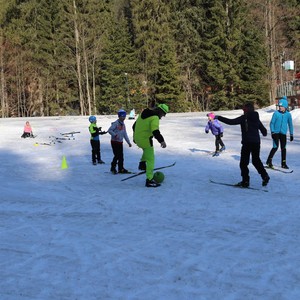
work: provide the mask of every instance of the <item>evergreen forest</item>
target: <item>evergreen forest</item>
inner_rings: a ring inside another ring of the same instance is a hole
[[[287,60],[295,60],[295,66],[300,65],[300,0],[0,0],[0,109],[2,118],[13,117],[71,115],[114,114],[121,108],[128,110],[135,109],[138,113],[144,108],[163,103],[169,104],[171,112],[179,112],[236,109],[241,107],[245,102],[251,102],[260,107],[274,103],[276,86],[283,80],[289,80],[294,74],[282,70],[282,63]]]

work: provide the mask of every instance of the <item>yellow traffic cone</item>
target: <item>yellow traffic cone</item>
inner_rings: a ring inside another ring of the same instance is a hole
[[[67,160],[66,162],[66,158],[67,157],[63,156],[61,165],[61,169],[67,169],[68,167]]]

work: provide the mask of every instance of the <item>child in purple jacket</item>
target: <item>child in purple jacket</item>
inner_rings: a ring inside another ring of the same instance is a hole
[[[217,121],[219,120],[215,119],[214,120],[215,116],[213,113],[209,113],[207,114],[208,120],[208,122],[205,128],[205,132],[208,134],[210,129],[215,138],[215,142],[216,150],[214,154],[214,156],[220,154],[218,153],[225,150],[225,146],[222,140],[224,130],[222,125]],[[220,148],[221,145],[221,150]]]

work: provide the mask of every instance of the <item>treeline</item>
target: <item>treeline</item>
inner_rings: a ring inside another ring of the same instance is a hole
[[[164,102],[168,104],[173,112],[230,109],[237,108],[249,100],[259,106],[271,104],[275,98],[274,92],[281,70],[282,58],[287,58],[300,62],[299,44],[300,34],[299,0],[115,0],[0,0],[0,78],[1,116],[35,116],[108,114],[114,113],[120,108],[140,110],[145,107]]]

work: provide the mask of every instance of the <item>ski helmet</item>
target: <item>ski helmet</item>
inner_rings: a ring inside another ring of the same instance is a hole
[[[165,114],[167,114],[169,111],[169,107],[165,104],[159,104],[157,107],[161,109],[164,113]]]
[[[161,183],[163,182],[165,177],[164,175],[165,174],[159,171],[158,171],[154,173],[153,178],[157,183]]]
[[[118,111],[118,117],[126,117],[126,111],[122,109]]]
[[[92,123],[96,122],[96,117],[94,116],[90,116],[89,118],[89,122]]]

